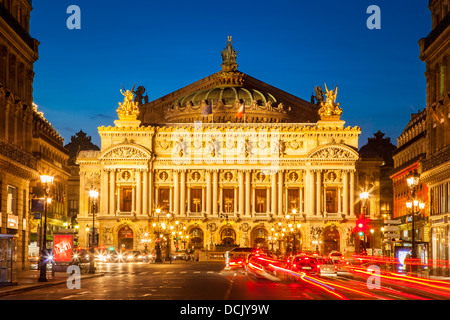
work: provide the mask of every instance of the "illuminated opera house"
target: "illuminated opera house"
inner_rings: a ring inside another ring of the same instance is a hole
[[[333,250],[350,253],[355,251],[355,237],[352,231],[356,222],[355,201],[358,197],[355,184],[360,128],[346,126],[341,118],[342,110],[336,101],[337,87],[319,91],[312,101],[303,100],[237,70],[236,53],[230,37],[222,53],[222,70],[151,102],[143,98],[143,88],[121,91],[125,98],[117,110],[118,118],[112,126],[98,128],[101,141],[101,151],[81,151],[77,159],[80,169],[80,186],[79,241],[82,246],[90,244],[89,231],[93,223],[98,231],[98,245],[110,248],[142,250],[146,248],[153,249],[156,241],[169,241],[171,248],[199,248],[219,251],[222,247],[239,246],[246,247],[257,246],[275,250],[309,250],[327,253]],[[94,189],[99,192],[98,198],[91,197],[89,191]]]

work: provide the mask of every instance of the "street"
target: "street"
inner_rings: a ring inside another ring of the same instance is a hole
[[[409,279],[404,276],[380,275],[380,286],[372,290],[367,283],[368,275],[364,274],[364,269],[356,268],[335,277],[323,277],[301,274],[287,273],[280,269],[276,276],[249,272],[243,268],[224,269],[225,265],[221,263],[175,261],[171,264],[127,263],[99,263],[97,272],[105,276],[82,280],[80,289],[70,289],[64,284],[2,297],[0,300],[190,300],[194,301],[211,300],[372,300],[399,300],[448,299],[450,291],[447,281],[429,280],[414,278]]]

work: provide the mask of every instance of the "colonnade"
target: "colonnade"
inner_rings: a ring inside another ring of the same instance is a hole
[[[238,213],[240,217],[254,217],[271,215],[275,217],[284,215],[293,208],[288,199],[288,190],[298,190],[298,195],[295,195],[295,210],[306,217],[323,216],[330,213],[348,216],[355,216],[353,204],[355,185],[354,169],[341,169],[341,181],[331,186],[336,190],[337,202],[337,212],[326,212],[326,192],[330,185],[325,181],[323,169],[302,169],[303,175],[298,181],[288,181],[285,177],[287,170],[280,170],[269,173],[262,181],[256,180],[254,170],[238,170],[238,176],[234,182],[224,181],[219,181],[219,169],[208,169],[204,171],[205,179],[195,184],[195,188],[201,188],[201,212],[191,212],[190,208],[192,183],[187,182],[187,169],[176,169],[172,171],[173,175],[172,183],[168,184],[155,185],[153,170],[134,169],[134,179],[132,183],[118,182],[116,169],[103,169],[101,173],[100,214],[107,215],[120,215],[121,191],[121,186],[127,186],[132,187],[132,213],[138,216],[151,216],[159,205],[158,188],[166,187],[170,188],[169,211],[178,217],[199,216],[205,214],[209,216],[218,216],[223,213],[232,216]],[[225,188],[234,190],[234,196],[232,208],[224,206],[224,198],[223,193]],[[258,193],[265,194],[264,205],[257,206],[256,190],[265,190]],[[82,177],[80,188],[88,194],[84,180]],[[85,199],[81,198],[80,207],[87,209]],[[264,208],[264,213],[259,209]]]

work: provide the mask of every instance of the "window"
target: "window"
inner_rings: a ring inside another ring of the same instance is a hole
[[[326,191],[326,212],[330,213],[334,213],[338,212],[338,208],[337,201],[338,200],[337,195],[337,189],[333,188],[327,188]]]
[[[191,206],[190,210],[191,212],[200,213],[202,209],[202,189],[200,188],[192,188],[190,192],[191,198]]]
[[[132,210],[132,187],[122,187],[121,194],[121,200],[120,207],[120,211],[125,212],[131,212]]]
[[[256,205],[255,212],[258,213],[266,213],[267,209],[266,210],[267,200],[267,193],[266,189],[256,189],[255,191],[256,201]]]
[[[291,212],[293,208],[294,209],[299,210],[299,189],[288,189],[288,212]]]
[[[223,210],[225,213],[229,213],[234,212],[234,189],[228,188],[230,189],[225,189],[224,187],[223,192]]]
[[[162,211],[166,211],[168,212],[170,208],[170,189],[167,187],[163,188],[159,188],[158,191],[159,207],[161,210]]]
[[[17,216],[17,190],[16,188],[12,186],[8,186],[7,189],[7,213],[12,214],[16,214]]]

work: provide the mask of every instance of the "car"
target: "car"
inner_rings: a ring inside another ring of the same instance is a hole
[[[229,263],[228,263],[230,267],[243,267],[248,263],[248,259],[250,255],[254,254],[258,254],[260,253],[260,249],[251,247],[236,247],[229,251]]]
[[[345,258],[344,257],[339,251],[331,251],[328,256],[329,258],[333,260],[333,262],[337,260],[341,260]]]
[[[317,266],[318,260],[317,262],[317,257],[302,255],[298,256],[293,257],[287,266],[290,270],[297,272],[303,272],[309,274],[317,274],[318,271]]]
[[[187,261],[189,257],[185,250],[180,250],[178,251],[173,253],[172,255],[172,259],[175,260],[183,260]]]
[[[74,253],[72,258],[75,263],[85,263],[89,262],[90,254],[90,252],[84,249],[83,249]]]
[[[320,276],[337,276],[338,265],[334,263],[332,259],[331,258],[323,257],[318,257],[320,258],[316,258],[317,264],[317,274]]]

